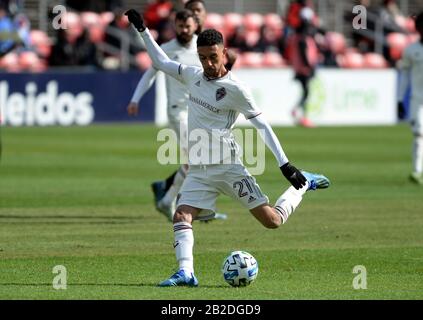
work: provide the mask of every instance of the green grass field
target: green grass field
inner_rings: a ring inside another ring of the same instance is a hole
[[[152,181],[167,177],[177,166],[160,166],[155,159],[159,144],[156,140],[157,128],[145,125],[96,125],[91,127],[1,128],[3,151],[0,167],[0,299],[423,299],[423,188],[410,183],[407,178],[411,168],[411,135],[409,126],[344,128],[318,128],[310,130],[299,128],[279,128],[275,130],[292,162],[298,167],[324,173],[333,181],[330,189],[309,193],[287,224],[276,230],[266,230],[241,206],[224,196],[219,197],[218,208],[229,215],[228,220],[194,224],[195,245],[194,252],[196,271],[201,286],[197,288],[159,288],[155,285],[175,271],[176,265],[174,254],[172,225],[154,209],[150,187]],[[220,268],[226,254],[235,249],[247,250],[255,256],[260,265],[258,279],[249,287],[236,289],[228,286],[221,277]],[[257,177],[258,182],[273,204],[288,184],[280,173],[272,154],[268,151],[265,174]],[[367,269],[367,290],[353,290],[353,267],[361,264]],[[55,290],[52,285],[55,265],[65,265],[67,272],[67,290]]]

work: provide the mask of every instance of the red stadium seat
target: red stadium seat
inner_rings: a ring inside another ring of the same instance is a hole
[[[136,61],[138,66],[141,70],[145,70],[152,66],[152,62],[150,57],[149,57],[147,52],[141,52],[136,55]]]
[[[262,63],[263,67],[281,67],[286,66],[285,62],[280,53],[276,52],[265,52],[263,55],[262,59]]]
[[[415,20],[413,18],[409,17],[406,19],[405,26],[406,30],[412,33],[415,33],[416,31],[415,24]]]
[[[241,67],[257,68],[262,66],[263,62],[263,55],[262,53],[252,52],[244,52],[241,57],[240,55],[241,61]]]
[[[224,20],[223,16],[217,13],[208,13],[207,16],[205,23],[205,29],[215,29],[221,31],[221,32],[224,31]]]
[[[31,44],[39,55],[43,57],[47,57],[50,55],[51,51],[51,41],[46,33],[40,30],[31,30],[30,33],[30,38]]]
[[[115,17],[113,12],[104,12],[100,14],[100,23],[104,26],[106,26],[111,23],[114,19],[114,17]]]
[[[337,58],[339,65],[343,68],[347,68],[352,69],[363,68],[364,64],[364,59],[362,54],[353,52],[348,52],[343,55],[338,55],[338,60]]]
[[[257,31],[260,29],[264,22],[264,19],[262,15],[257,13],[248,13],[244,15],[243,23],[246,29],[252,31]]]
[[[80,15],[82,24],[84,27],[89,28],[92,26],[101,24],[101,19],[100,15],[94,12],[82,12]]]
[[[92,26],[89,28],[89,32],[90,40],[94,43],[98,43],[103,41],[105,34],[105,28],[101,25],[94,25],[96,26]]]
[[[65,13],[63,20],[66,26],[66,32],[68,36],[69,37],[73,39],[77,38],[81,35],[83,31],[83,27],[81,21],[81,19],[79,15],[73,12],[69,11]]]
[[[345,52],[346,46],[346,41],[344,35],[340,33],[334,32],[327,32],[325,37],[329,48],[333,53],[338,54]]]
[[[35,69],[40,62],[40,60],[36,53],[31,51],[26,51],[19,54],[19,64],[22,70],[33,70],[34,67]]]
[[[258,42],[260,39],[260,32],[255,30],[247,30],[245,34],[245,40],[246,44],[250,47],[254,47]]]
[[[382,55],[375,53],[368,53],[364,55],[363,59],[363,67],[365,68],[380,69],[387,68],[388,64],[384,57]]]
[[[408,41],[407,36],[401,33],[391,33],[387,35],[387,41],[390,48],[390,55],[392,59],[397,60],[401,58],[402,54],[403,51],[408,44]]]
[[[277,30],[282,30],[283,26],[283,22],[281,18],[278,14],[274,13],[269,13],[264,16],[263,21],[264,25],[265,25],[270,28]]]
[[[237,13],[227,13],[223,16],[224,22],[224,24],[225,32],[227,36],[233,34],[238,27],[242,25],[243,21],[243,17],[241,14]]]
[[[17,54],[13,52],[11,52],[0,58],[0,68],[3,69],[4,69],[9,72],[19,72],[21,68],[20,67],[19,62],[19,58]]]

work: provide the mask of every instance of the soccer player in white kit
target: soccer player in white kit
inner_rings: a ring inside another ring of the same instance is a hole
[[[175,26],[176,38],[166,43],[162,44],[161,48],[171,59],[187,65],[197,66],[201,67],[197,52],[196,42],[199,23],[205,22],[189,10],[179,10],[175,16]],[[187,125],[188,92],[186,86],[179,81],[166,74],[167,113],[170,127],[176,132],[179,141],[185,136]],[[169,221],[173,221],[174,206],[176,197],[185,178],[188,167],[186,164],[180,166],[180,168],[164,181],[157,181],[151,184],[154,193],[156,209],[167,217]],[[127,108],[129,116],[138,114],[138,105],[141,98],[149,89],[155,81],[158,70],[152,67],[144,73],[135,90],[130,103]],[[213,217],[216,219],[227,219],[226,214],[218,213]],[[181,145],[184,153],[187,154],[184,148],[185,143],[182,141]]]
[[[177,208],[173,218],[175,239],[174,246],[179,267],[178,271],[167,279],[161,282],[158,286],[198,286],[198,281],[194,274],[193,255],[194,238],[192,228],[192,222],[202,216],[214,215],[216,198],[221,192],[237,200],[246,207],[262,225],[268,228],[276,228],[285,223],[298,205],[306,191],[329,187],[329,181],[326,177],[298,170],[290,163],[273,131],[256,105],[250,92],[224,65],[225,50],[221,33],[215,30],[204,30],[197,38],[197,49],[203,68],[185,65],[171,60],[155,42],[139,14],[132,9],[125,12],[129,20],[143,39],[154,66],[184,83],[188,88],[190,95],[188,118],[189,170],[178,195]],[[257,128],[264,139],[266,145],[271,149],[277,160],[282,173],[292,185],[280,197],[274,206],[269,205],[269,200],[261,191],[255,180],[243,165],[239,157],[239,150],[231,130],[240,112]],[[193,133],[206,135],[205,150],[211,152],[211,157],[195,156],[194,148],[190,140]],[[219,153],[219,157],[215,157],[215,152],[222,143],[227,152]]]
[[[415,21],[416,29],[420,36],[420,40],[412,44],[405,49],[401,60],[399,66],[402,71],[400,79],[400,86],[398,98],[399,102],[399,110],[403,109],[403,99],[411,78],[411,86],[412,90],[410,119],[414,136],[412,156],[413,160],[413,170],[410,176],[411,181],[419,184],[423,184],[423,12],[417,16]]]
[[[197,36],[195,33],[198,28],[198,24],[195,17],[191,11],[185,10],[180,10],[175,17],[175,26],[176,38],[166,43],[161,46],[164,52],[174,60],[187,65],[202,66],[198,58],[196,43]],[[167,114],[170,128],[174,130],[177,135],[179,143],[184,136],[187,127],[188,107],[188,94],[186,86],[179,81],[166,74]],[[152,187],[155,197],[156,208],[165,215],[172,222],[174,210],[174,201],[186,175],[187,165],[181,165],[177,172],[173,174],[164,181],[153,182]],[[135,115],[138,113],[138,104],[143,95],[148,91],[156,79],[156,75],[159,70],[151,67],[144,73],[137,86],[133,95],[130,103],[127,108],[129,115]],[[185,146],[184,141],[180,145]],[[187,149],[182,151],[186,153]]]

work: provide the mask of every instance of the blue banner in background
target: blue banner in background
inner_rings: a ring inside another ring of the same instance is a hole
[[[18,126],[73,125],[87,125],[94,122],[118,122],[135,121],[153,122],[155,117],[155,92],[154,85],[144,96],[140,102],[142,106],[137,117],[128,117],[126,108],[143,73],[135,71],[126,73],[116,72],[50,72],[37,74],[27,73],[0,73],[0,113],[2,125]]]

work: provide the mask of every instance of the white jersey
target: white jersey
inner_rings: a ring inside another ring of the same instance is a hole
[[[416,114],[419,107],[423,107],[423,44],[419,41],[407,47],[404,51],[400,66],[403,70],[411,72],[411,79],[412,95],[411,99],[412,111],[412,117],[414,118]],[[403,91],[400,95],[404,93]]]
[[[188,137],[189,165],[232,163],[242,163],[240,159],[240,149],[236,142],[232,132],[233,127],[240,113],[242,113],[248,120],[257,116],[262,113],[256,105],[251,93],[235,76],[231,71],[221,78],[215,79],[208,79],[204,74],[202,68],[189,66],[181,64],[179,68],[180,79],[187,87],[190,94],[188,105],[189,109],[188,114]],[[206,133],[208,139],[204,139],[201,133]],[[203,153],[207,150],[208,154]],[[201,129],[201,132],[195,129]]]
[[[166,43],[161,46],[163,50],[171,60],[177,61],[183,64],[197,66],[202,67],[198,57],[196,42],[197,40],[197,35],[196,34],[188,45],[188,47],[185,47],[178,42],[176,38]],[[166,75],[166,88],[167,94],[168,108],[171,108],[176,105],[179,110],[184,109],[186,110],[189,96],[186,86],[179,81],[168,75]]]

